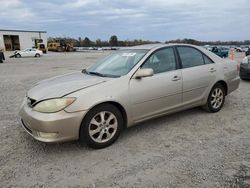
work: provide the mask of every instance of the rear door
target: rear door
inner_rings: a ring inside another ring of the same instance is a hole
[[[207,92],[211,85],[215,82],[216,78],[216,64],[202,52],[197,49],[193,47],[185,46],[178,46],[177,48],[181,63],[182,67],[183,87],[183,103],[184,105],[189,104],[193,104],[200,103],[203,98],[205,97]]]
[[[175,50],[171,47],[158,50],[151,55],[141,67],[142,68],[152,68],[154,71],[154,75],[151,77],[146,77],[139,79],[134,79],[133,77],[130,81],[130,97],[132,105],[133,117],[135,121],[139,121],[148,117],[163,113],[178,106],[182,104],[182,79],[181,70],[177,68]]]

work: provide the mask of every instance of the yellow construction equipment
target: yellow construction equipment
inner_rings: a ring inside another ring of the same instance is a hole
[[[74,50],[74,48],[72,47],[74,47],[72,42],[71,42],[64,40],[60,39],[62,40],[57,40],[50,42],[49,41],[47,46],[49,51],[64,52],[73,52]]]
[[[34,42],[35,42],[35,46],[34,47],[39,50],[40,50],[44,53],[47,53],[47,48],[46,50],[45,44],[44,44],[42,39],[35,39]]]

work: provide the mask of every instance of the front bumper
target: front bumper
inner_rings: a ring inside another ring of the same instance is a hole
[[[246,79],[250,79],[250,66],[247,64],[241,64],[240,67],[240,78]]]
[[[33,137],[37,140],[44,142],[61,142],[73,140],[77,140],[79,137],[79,132],[81,123],[83,118],[87,111],[76,112],[72,113],[68,113],[63,110],[59,112],[55,113],[44,113],[36,112],[25,103],[24,102],[19,113],[21,120],[23,128]]]

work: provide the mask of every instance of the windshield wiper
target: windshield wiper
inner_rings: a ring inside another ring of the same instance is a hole
[[[105,76],[103,74],[96,72],[88,72],[85,68],[84,70],[83,68],[82,73],[95,75],[100,76]]]
[[[94,75],[102,77],[108,77],[115,78],[120,77],[120,76],[105,74],[104,74],[97,72],[92,71],[88,71],[85,69],[83,69],[82,72],[83,73],[91,75]]]
[[[97,72],[88,72],[86,71],[87,74],[99,76],[104,77],[109,77],[107,75]]]

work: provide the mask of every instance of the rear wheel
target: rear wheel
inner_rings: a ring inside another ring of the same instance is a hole
[[[38,54],[35,54],[35,57],[40,57],[40,54],[36,53]]]
[[[204,107],[205,110],[209,112],[213,112],[212,113],[220,111],[224,104],[225,98],[225,89],[222,85],[218,83],[218,84],[215,85],[212,89],[208,97],[208,99],[206,105]]]
[[[121,112],[114,106],[110,104],[104,104],[96,107],[95,107],[88,112],[82,123],[80,131],[80,143],[85,143],[90,147],[98,149],[106,147],[114,143],[118,138],[123,126],[123,118]]]

